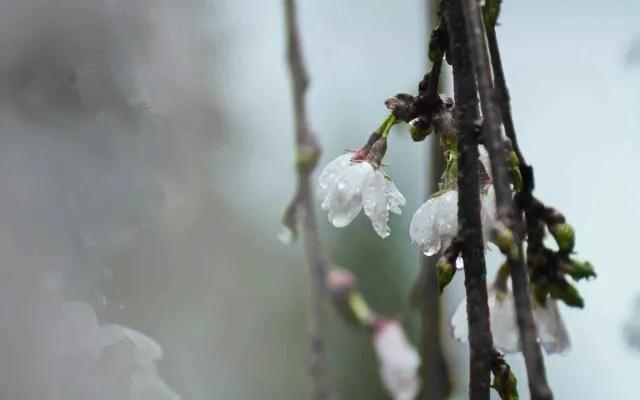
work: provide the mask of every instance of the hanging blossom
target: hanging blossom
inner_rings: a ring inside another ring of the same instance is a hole
[[[386,238],[390,233],[390,229],[388,225],[389,212],[400,214],[406,200],[388,176],[383,173],[379,166],[386,150],[386,138],[384,131],[388,132],[394,120],[390,118],[382,125],[386,128],[373,134],[368,143],[358,151],[341,155],[330,162],[321,172],[316,192],[321,200],[322,209],[328,211],[328,219],[336,227],[340,228],[349,225],[362,210],[370,219],[375,232],[382,238]]]
[[[431,256],[448,247],[458,232],[458,192],[452,179],[445,178],[445,189],[432,197],[419,208],[413,216],[410,225],[410,239],[419,246],[425,255]],[[484,168],[482,190],[480,195],[481,205],[481,219],[483,231],[483,237],[486,244],[490,239],[490,235],[496,220],[496,214],[495,191],[490,178],[490,169],[488,155],[483,146],[479,146],[480,161]]]
[[[420,359],[416,350],[409,342],[402,327],[398,321],[391,319],[381,318],[373,324],[373,343],[376,354],[379,360],[381,378],[385,387],[395,400],[414,400],[420,388],[420,380],[418,374]]]
[[[488,302],[490,317],[490,324],[495,348],[505,353],[515,353],[523,350],[519,334],[514,296],[512,292],[498,287],[498,285],[489,285],[488,290]],[[570,348],[570,341],[568,333],[559,311],[555,300],[548,298],[544,306],[540,305],[536,300],[532,299],[533,307],[533,315],[537,326],[538,340],[548,355],[567,352]],[[468,339],[467,302],[465,297],[458,306],[452,316],[451,321],[452,335],[456,340],[466,343]]]
[[[138,331],[116,324],[99,324],[93,307],[87,303],[77,302],[65,303],[53,313],[47,329],[42,331],[50,359],[60,367],[53,374],[64,374],[65,378],[55,380],[64,383],[64,389],[69,398],[86,398],[91,392],[91,399],[116,398],[127,400],[180,400],[180,396],[160,378],[155,363],[163,357],[163,350],[156,341]],[[95,389],[99,387],[102,393],[96,398]]]

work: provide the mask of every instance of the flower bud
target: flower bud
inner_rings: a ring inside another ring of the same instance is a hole
[[[384,137],[380,137],[373,145],[367,156],[365,157],[365,161],[367,161],[376,167],[380,166],[386,152],[387,146],[387,139]]]
[[[509,154],[509,171],[511,175],[513,185],[516,192],[521,192],[523,187],[523,179],[520,171],[520,167],[519,160],[517,155],[513,150]]]
[[[544,306],[546,304],[548,293],[549,293],[547,285],[542,283],[536,283],[532,285],[532,293],[535,300],[540,306]]]
[[[315,142],[311,144],[303,145],[299,145],[295,160],[296,168],[299,172],[308,172],[314,169],[320,157],[320,149]]]
[[[414,119],[409,122],[410,126],[410,130],[411,138],[416,142],[424,140],[425,138],[433,132],[433,126],[429,117],[425,116],[421,116]]]
[[[385,387],[394,400],[413,400],[420,389],[420,380],[418,374],[418,370],[420,363],[420,358],[416,350],[408,340],[400,323],[396,320],[384,318],[379,318],[374,322],[373,335],[373,341],[374,349],[378,358],[381,379]]]
[[[385,100],[385,105],[392,113],[397,119],[404,121],[409,121],[415,113],[415,106],[414,108],[415,97],[409,94],[404,93],[400,93],[392,97]]]
[[[373,145],[381,136],[380,130],[377,130],[372,133],[368,139],[367,143],[361,148],[356,151],[350,159],[355,162],[358,161],[363,161],[371,149]]]
[[[441,293],[443,290],[452,280],[456,271],[456,267],[452,264],[444,257],[440,257],[436,263],[438,286]]]
[[[554,238],[557,243],[560,252],[567,253],[572,252],[575,244],[575,232],[573,228],[570,224],[566,223],[557,223],[549,226],[549,230],[551,234]]]
[[[515,242],[515,237],[512,231],[502,223],[498,222],[500,223],[496,223],[494,231],[494,243],[497,245],[501,252],[511,259],[517,258],[518,254],[518,248]]]
[[[570,258],[569,262],[562,265],[564,271],[571,276],[574,280],[578,281],[584,279],[594,278],[597,276],[591,263],[587,261],[578,261]]]
[[[493,375],[493,382],[491,386],[496,390],[502,400],[515,400],[519,399],[517,388],[517,380],[510,367],[506,362],[501,354],[495,351],[491,360],[491,368]]]
[[[549,285],[549,293],[553,298],[562,300],[565,304],[571,307],[582,308],[584,307],[584,301],[577,289],[566,281],[563,280],[559,282],[554,282]]]
[[[355,286],[355,278],[353,274],[347,270],[338,268],[329,271],[326,281],[327,287],[330,293],[347,292],[351,291]]]

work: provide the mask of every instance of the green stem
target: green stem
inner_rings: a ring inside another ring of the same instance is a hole
[[[381,135],[383,138],[387,138],[389,134],[390,130],[396,123],[401,122],[396,120],[396,117],[392,114],[390,114],[385,120],[381,126],[380,129]]]

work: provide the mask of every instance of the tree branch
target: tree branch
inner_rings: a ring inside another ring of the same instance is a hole
[[[443,5],[443,13],[448,28],[453,69],[455,98],[456,102],[456,121],[460,132],[457,140],[458,162],[458,186],[459,196],[458,209],[459,227],[463,239],[462,250],[465,273],[465,284],[467,295],[467,309],[469,328],[470,363],[470,400],[489,399],[490,371],[490,361],[493,350],[492,337],[490,329],[483,241],[481,228],[478,159],[478,139],[480,118],[478,108],[477,89],[470,58],[467,35],[465,29],[461,0],[444,0]]]
[[[312,173],[320,153],[320,149],[308,126],[305,99],[308,82],[308,77],[303,58],[299,36],[295,0],[284,0],[287,39],[288,59],[292,83],[295,125],[296,162],[298,173],[297,192],[290,206],[291,211],[287,211],[286,215],[300,216],[301,221],[294,220],[290,226],[294,229],[300,221],[302,227],[304,250],[310,274],[310,291],[308,324],[309,356],[309,368],[313,383],[313,399],[318,400],[325,400],[334,398],[328,383],[325,347],[325,318],[323,308],[323,302],[328,264],[318,232],[316,223],[311,180]]]
[[[421,343],[421,380],[427,384],[422,385],[422,390],[418,396],[418,400],[442,400],[447,398],[451,389],[448,370],[441,343],[440,332],[441,325],[440,320],[440,300],[436,264],[437,258],[425,256],[420,252],[421,276],[418,282],[418,289],[421,294],[419,303],[422,320],[421,325],[422,338]],[[426,189],[425,198],[428,199],[434,193],[438,191],[438,183],[444,168],[444,161],[439,142],[434,138],[427,142],[426,150],[429,154],[426,158]],[[426,15],[427,27],[434,27],[438,22],[438,6],[439,0],[426,0]],[[435,87],[429,94],[435,99],[438,92],[442,56],[439,61],[433,63],[429,79],[435,81],[429,83],[428,87]],[[430,32],[433,28],[428,28],[426,32]]]
[[[508,251],[507,255],[510,268],[517,315],[517,319],[528,375],[531,397],[535,400],[552,399],[552,394],[546,379],[543,357],[537,339],[537,332],[532,313],[528,276],[524,263],[522,239],[522,214],[516,208],[512,199],[509,174],[507,166],[506,148],[500,128],[500,117],[497,111],[491,74],[491,65],[487,51],[487,44],[480,9],[477,0],[461,0],[464,7],[465,21],[478,83],[484,120],[484,139],[490,158],[496,194],[498,217],[513,233],[515,252]],[[508,128],[512,137],[512,145],[517,146],[515,139],[515,130],[510,113],[507,113]],[[499,84],[506,90],[506,85],[501,67],[497,68]],[[506,92],[501,92],[502,100],[506,99]],[[502,110],[508,110],[508,105],[502,104]]]

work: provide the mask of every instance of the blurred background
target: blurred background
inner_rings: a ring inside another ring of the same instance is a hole
[[[285,247],[276,240],[281,215],[294,190],[292,105],[285,56],[282,1],[183,0],[3,0],[0,4],[0,246],[0,399],[81,399],[87,379],[76,359],[61,360],[47,352],[61,303],[88,302],[101,324],[118,323],[143,332],[162,344],[165,357],[158,362],[158,373],[184,400],[307,399],[311,385],[305,368],[307,277],[300,246]],[[558,399],[636,399],[640,359],[640,273],[634,253],[640,219],[640,157],[640,4],[634,0],[504,2],[498,30],[519,138],[528,160],[536,167],[538,197],[561,209],[576,229],[578,254],[594,263],[599,278],[578,286],[587,303],[583,311],[561,308],[572,338],[572,352],[547,358],[548,376]],[[324,149],[322,165],[345,150],[359,147],[385,116],[384,99],[400,91],[413,92],[426,69],[427,2],[368,0],[299,1],[300,23],[311,82],[309,97],[310,122]],[[408,200],[404,216],[391,219],[392,236],[380,241],[363,215],[347,228],[336,230],[319,214],[321,233],[333,261],[353,271],[373,308],[402,320],[414,343],[418,342],[419,317],[408,296],[419,271],[417,249],[409,243],[408,224],[412,213],[423,202],[426,147],[412,142],[405,127],[394,128],[387,153],[388,171]],[[344,399],[385,399],[368,335],[330,312],[328,346],[332,382]],[[467,382],[467,347],[452,340],[444,323],[443,341],[454,384],[454,398],[465,398]],[[463,297],[462,277],[458,275],[442,300],[444,320]],[[521,355],[508,356],[526,397],[526,378]],[[101,397],[119,400],[117,385],[103,385]],[[501,260],[498,254],[488,255],[490,276]],[[60,381],[59,369],[79,371]],[[62,384],[76,396],[60,394]]]

